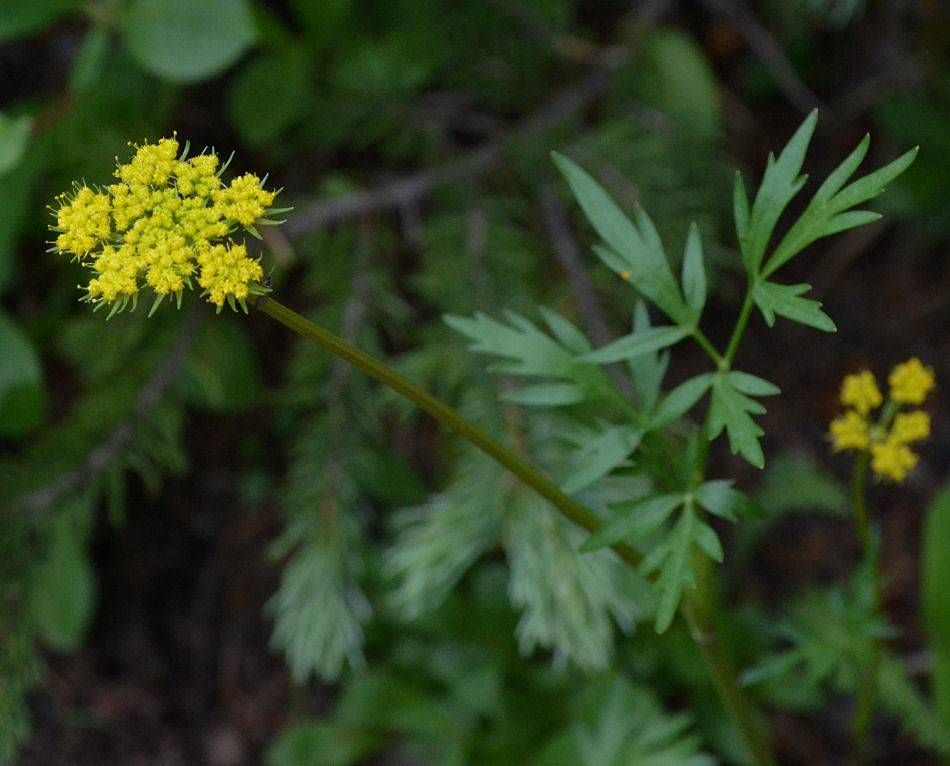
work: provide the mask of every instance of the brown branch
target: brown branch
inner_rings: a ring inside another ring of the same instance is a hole
[[[579,314],[592,340],[599,346],[607,345],[613,338],[599,306],[576,242],[567,219],[567,214],[562,204],[550,186],[546,185],[541,187],[538,197],[545,225],[556,257],[567,275]]]
[[[298,236],[331,224],[384,210],[410,208],[442,183],[461,180],[470,182],[503,161],[506,148],[512,140],[523,140],[553,127],[585,108],[606,90],[609,79],[606,71],[598,70],[556,95],[550,103],[527,118],[521,124],[505,134],[466,154],[439,167],[416,172],[382,185],[304,206],[283,226],[289,236]],[[619,59],[608,66],[616,66],[622,63]]]
[[[816,94],[801,79],[779,45],[771,34],[757,19],[741,0],[702,0],[708,11],[714,15],[723,15],[733,22],[752,50],[772,75],[778,87],[789,101],[804,114],[819,106],[827,113]]]

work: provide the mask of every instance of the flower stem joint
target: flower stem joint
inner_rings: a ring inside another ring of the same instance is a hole
[[[912,451],[909,445],[927,438],[930,433],[930,417],[924,410],[900,411],[902,405],[920,405],[936,383],[933,368],[924,366],[916,357],[905,362],[895,366],[888,377],[889,395],[886,404],[873,374],[868,371],[846,376],[842,385],[840,401],[847,409],[830,423],[829,434],[835,451],[853,450],[870,454],[870,467],[879,478],[902,482],[918,460],[917,454]],[[875,422],[870,420],[870,413],[885,404]]]
[[[226,301],[235,311],[238,303],[247,312],[246,297],[267,293],[260,259],[249,256],[243,238],[239,244],[233,237],[239,230],[260,237],[254,226],[281,223],[265,216],[287,210],[271,208],[278,191],[267,191],[261,178],[248,172],[225,185],[220,178],[230,160],[220,167],[214,150],[189,158],[187,142],[179,154],[179,142],[173,137],[137,147],[131,162],[120,165],[117,157],[116,183],[99,188],[75,183],[73,192],[60,195],[55,224],[49,228],[57,234],[50,250],[68,254],[94,273],[85,287],[83,299],[99,307],[112,303],[110,317],[130,304],[134,310],[141,290],[149,288],[155,296],[150,315],[167,296],[173,297],[180,308],[184,288],[194,289],[194,281],[204,291],[200,294],[220,310]]]

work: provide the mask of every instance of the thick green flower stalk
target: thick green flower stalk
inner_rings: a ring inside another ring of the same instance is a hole
[[[225,185],[220,178],[228,163],[219,168],[219,157],[212,151],[188,158],[188,144],[180,151],[176,138],[163,138],[156,144],[143,143],[128,164],[118,164],[114,174],[119,182],[99,188],[76,184],[73,193],[59,196],[53,249],[70,255],[94,274],[83,288],[84,299],[99,307],[112,303],[110,317],[130,304],[135,308],[140,291],[148,287],[155,295],[152,312],[166,296],[172,296],[180,307],[184,288],[193,289],[193,279],[203,290],[202,294],[220,310],[226,301],[234,309],[239,302],[246,311],[245,298],[266,293],[260,261],[249,256],[243,240],[236,242],[234,236],[241,229],[256,236],[255,224],[276,223],[265,217],[278,192],[265,190],[259,177],[248,172]]]

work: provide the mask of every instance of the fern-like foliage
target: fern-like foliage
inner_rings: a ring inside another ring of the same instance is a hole
[[[743,680],[746,685],[762,684],[766,692],[771,687],[804,699],[823,699],[829,690],[856,694],[861,684],[868,682],[868,671],[874,669],[869,682],[876,685],[879,705],[899,719],[902,724],[922,745],[936,749],[945,754],[950,753],[950,738],[937,713],[911,679],[903,663],[881,645],[896,634],[879,613],[874,580],[875,557],[868,557],[855,572],[850,583],[807,592],[791,609],[788,617],[778,625],[778,635],[787,645],[785,649],[768,656],[744,674]]]

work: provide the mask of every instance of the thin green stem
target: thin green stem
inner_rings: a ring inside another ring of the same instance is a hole
[[[856,754],[856,765],[861,766],[870,762],[870,736],[874,713],[878,703],[878,687],[876,679],[878,668],[877,651],[873,659],[861,671],[861,676],[858,683],[856,703],[852,723]],[[866,494],[868,470],[871,456],[869,452],[864,451],[857,460],[852,478],[851,494],[857,532],[864,559],[874,559],[876,555],[876,545],[870,525]],[[878,563],[872,560],[868,563],[873,567],[872,573],[876,608],[881,610],[882,598],[881,578]],[[893,417],[893,412],[888,412],[886,408],[882,416],[882,422],[889,422]]]
[[[715,364],[719,367],[723,364],[723,357],[717,350],[702,331],[697,327],[692,330],[691,335],[701,348],[708,354]]]
[[[249,300],[257,309],[348,362],[361,371],[384,384],[409,400],[479,448],[549,501],[569,519],[590,532],[596,531],[602,523],[594,512],[564,493],[550,480],[477,426],[418,386],[367,354],[267,296],[259,296]],[[615,550],[629,563],[637,566],[642,558],[630,546],[618,546]]]
[[[696,613],[694,599],[685,602],[681,611],[688,624],[693,639],[701,651],[705,664],[726,712],[738,729],[747,747],[753,763],[757,766],[778,766],[772,754],[765,733],[760,725],[755,711],[738,681],[738,675],[732,661],[721,651],[714,630],[705,629],[700,623],[701,619]],[[709,605],[705,604],[702,611],[709,612]]]
[[[750,278],[747,292],[728,345],[719,368],[724,370],[729,369],[738,349],[741,340],[749,321],[754,303],[753,294],[753,290],[755,285],[752,278]]]
[[[871,548],[870,530],[866,497],[866,490],[867,474],[871,455],[867,452],[863,452],[857,460],[852,478],[851,493],[856,525],[859,539],[864,555],[868,555]]]
[[[302,336],[308,338],[408,399],[486,453],[550,502],[566,517],[592,534],[601,527],[601,521],[594,512],[567,495],[536,469],[514,454],[477,426],[421,388],[370,356],[267,296],[258,296],[247,299],[256,308]],[[756,723],[754,713],[738,682],[735,670],[728,658],[720,652],[714,633],[707,619],[700,620],[692,604],[685,602],[680,610],[702,652],[705,662],[726,710],[746,742],[756,766],[776,766],[763,735]],[[611,547],[623,561],[636,568],[641,562],[643,557],[632,547],[622,542]]]

